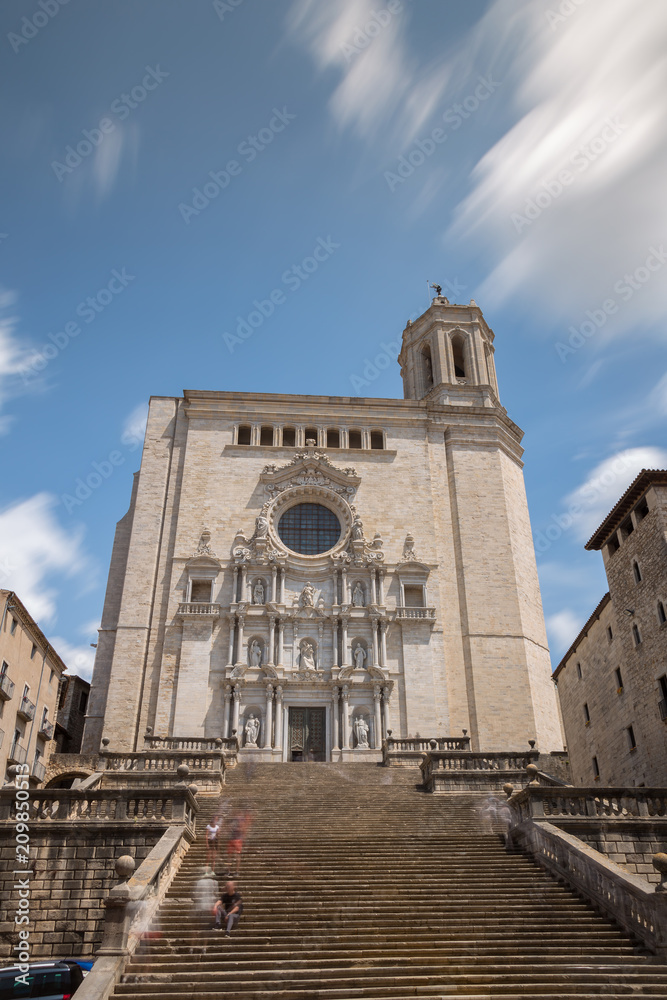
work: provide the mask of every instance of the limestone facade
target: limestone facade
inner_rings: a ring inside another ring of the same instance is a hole
[[[110,751],[142,749],[144,735],[201,737],[240,735],[244,756],[275,760],[380,759],[381,738],[391,729],[394,738],[469,733],[474,750],[526,749],[531,738],[544,752],[563,748],[549,661],[522,470],[521,433],[499,402],[493,358],[493,335],[476,304],[456,307],[438,296],[425,314],[405,328],[400,358],[405,400],[186,391],[182,398],[152,398],[143,455],[129,510],[117,528],[82,749],[94,752],[106,735]]]
[[[59,683],[66,667],[16,594],[12,591],[0,590],[0,775],[5,776],[8,765],[23,765],[32,782],[39,782],[43,780],[54,736]]]
[[[643,470],[623,496],[585,547],[602,551],[609,590],[555,671],[574,784],[630,785],[665,786],[667,776],[667,472]]]

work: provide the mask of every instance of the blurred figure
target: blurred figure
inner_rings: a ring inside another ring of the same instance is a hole
[[[226,921],[226,927],[225,936],[231,936],[231,931],[237,924],[243,912],[242,896],[236,889],[234,881],[228,881],[225,886],[225,891],[217,902],[215,908],[215,919],[214,930],[221,930],[223,921]]]
[[[219,818],[216,814],[210,821],[206,828],[206,863],[207,867],[214,868],[217,860],[219,847],[218,844],[218,838],[220,831],[220,823]]]
[[[250,814],[246,808],[238,811],[231,820],[229,826],[229,838],[227,846],[227,864],[230,873],[235,872],[239,875],[241,868],[241,858],[244,838],[250,826],[251,820]]]
[[[193,895],[193,903],[196,916],[205,916],[209,917],[214,913],[216,904],[219,897],[219,887],[213,870],[207,867],[203,871],[201,878],[196,883]]]

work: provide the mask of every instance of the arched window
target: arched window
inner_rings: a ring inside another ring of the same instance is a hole
[[[371,445],[371,449],[377,449],[379,450],[384,449],[384,433],[380,430],[372,430],[370,435]]]
[[[431,351],[430,346],[426,345],[422,350],[422,361],[423,379],[424,387],[426,391],[430,390],[433,386],[434,382],[433,377],[433,369]]]
[[[283,432],[282,439],[284,447],[291,447],[295,446],[295,441],[296,437],[295,428],[291,427],[284,427]]]
[[[340,432],[336,429],[328,429],[326,433],[326,446],[329,448],[340,448]]]
[[[659,600],[657,606],[658,618],[660,625],[664,624],[667,620],[667,616],[665,610],[663,602]]]
[[[317,446],[318,437],[318,433],[316,428],[310,427],[306,427],[304,434],[304,439],[307,445],[309,440],[315,441],[314,442]]]
[[[642,581],[642,577],[640,569],[638,564],[636,560],[633,563],[633,568],[634,578],[636,583],[640,583]]]
[[[362,436],[360,430],[349,430],[349,449],[362,449]]]
[[[272,426],[262,426],[260,432],[260,445],[265,446],[273,446],[274,432]]]
[[[241,425],[238,429],[238,436],[237,443],[240,445],[250,445],[251,441],[251,427],[248,425]]]
[[[452,350],[455,376],[458,378],[467,378],[465,359],[465,346],[463,337],[457,336],[452,339]]]

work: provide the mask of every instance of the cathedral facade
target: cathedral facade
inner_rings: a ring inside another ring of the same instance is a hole
[[[530,739],[543,751],[562,750],[562,735],[552,679],[522,471],[521,432],[500,404],[494,364],[493,334],[475,303],[455,306],[439,295],[419,319],[405,327],[400,357],[404,400],[189,391],[180,398],[151,398],[141,470],[136,475],[129,511],[117,527],[82,750],[95,751],[106,736],[113,750],[143,749],[144,733],[187,738],[238,735],[244,756],[273,761],[379,759],[382,739],[390,730],[394,738],[470,735],[472,750],[526,750]]]

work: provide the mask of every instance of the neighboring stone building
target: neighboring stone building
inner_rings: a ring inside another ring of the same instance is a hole
[[[42,782],[54,732],[59,682],[66,667],[15,593],[0,589],[1,614],[0,625],[0,775],[5,778],[8,765],[28,763],[30,770],[30,778]]]
[[[55,752],[75,754],[80,752],[86,714],[91,683],[76,675],[66,675],[61,678],[58,700],[55,735]]]
[[[144,451],[127,515],[118,523],[83,743],[83,752],[96,751],[105,735],[112,750],[143,749],[144,734],[184,737],[241,735],[244,755],[262,760],[379,760],[382,735],[389,729],[395,738],[470,733],[472,750],[526,749],[530,739],[543,751],[562,749],[562,736],[550,666],[522,470],[521,432],[499,403],[492,333],[476,304],[454,305],[437,296],[428,310],[404,330],[400,358],[405,400],[188,391],[180,398],[151,398]]]
[[[642,470],[585,547],[602,551],[609,589],[555,671],[574,784],[633,785],[663,786],[667,784],[667,471]]]

